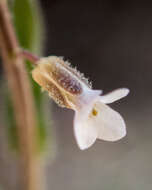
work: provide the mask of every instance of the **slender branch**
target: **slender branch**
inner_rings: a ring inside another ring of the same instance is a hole
[[[23,165],[23,170],[22,168],[24,178],[23,189],[28,190],[37,190],[40,188],[38,183],[40,179],[39,179],[39,164],[36,162],[38,161],[35,155],[36,142],[35,135],[36,118],[35,117],[35,108],[33,104],[33,99],[30,86],[29,80],[23,63],[24,61],[22,57],[17,55],[20,51],[20,49],[16,37],[11,21],[11,17],[8,9],[6,0],[0,0],[0,52],[2,57],[4,69],[6,74],[6,78],[7,78],[13,104],[16,121],[17,125],[17,129],[19,140],[21,160]]]
[[[12,30],[12,25],[10,19],[10,15],[6,4],[6,0],[0,0],[0,26],[2,27],[0,27],[2,34],[3,32],[3,37],[5,40],[5,45],[8,53],[9,52],[13,52],[17,50],[18,46],[17,40],[14,34],[14,30]]]
[[[20,50],[18,55],[30,61],[31,61],[32,64],[37,65],[37,62],[40,58],[35,55],[34,55],[28,51],[24,50]]]

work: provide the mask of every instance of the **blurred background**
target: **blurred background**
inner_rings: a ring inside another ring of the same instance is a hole
[[[152,90],[151,86],[152,82],[152,4],[145,1],[121,1],[103,0],[97,1],[81,0],[39,0],[45,25],[45,30],[42,34],[44,51],[43,55],[47,56],[50,55],[64,56],[65,59],[70,61],[79,70],[92,81],[94,89],[101,89],[106,93],[121,87],[126,87],[130,89],[130,94],[125,98],[111,105],[111,107],[121,113],[126,122],[127,128],[127,136],[118,142],[107,142],[99,140],[88,150],[82,151],[77,147],[73,132],[73,120],[74,112],[66,109],[62,109],[50,100],[52,104],[51,122],[50,126],[54,131],[53,135],[55,139],[55,158],[49,162],[46,167],[46,182],[49,189],[60,190],[58,189],[87,190],[129,190],[150,190],[152,187]],[[6,163],[3,167],[7,177],[8,166],[10,173],[14,171],[14,163]],[[12,187],[15,187],[14,183],[18,180],[13,175],[12,182]]]

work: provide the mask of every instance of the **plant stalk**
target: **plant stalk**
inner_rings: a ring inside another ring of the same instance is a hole
[[[8,83],[13,104],[15,117],[17,126],[17,130],[19,141],[20,156],[22,165],[23,185],[22,189],[29,190],[40,190],[40,164],[38,158],[36,155],[36,123],[35,110],[33,98],[31,90],[30,84],[24,63],[24,60],[22,56],[18,56],[20,49],[14,30],[11,20],[11,15],[8,8],[6,0],[0,0],[0,53],[2,57],[3,65]]]

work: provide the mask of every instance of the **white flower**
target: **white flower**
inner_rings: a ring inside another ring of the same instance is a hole
[[[85,104],[82,99],[82,103],[83,105],[80,110],[79,108],[75,109],[74,128],[75,135],[77,142],[78,146],[83,150],[88,148],[94,143],[96,139],[100,139],[108,141],[116,141],[120,139],[126,135],[126,128],[125,123],[121,115],[117,112],[110,108],[107,104],[111,103],[124,97],[129,93],[129,89],[123,88],[114,91],[106,95],[100,96],[100,91],[93,90],[83,95],[84,96]],[[95,94],[93,96],[87,99],[87,98],[90,94],[89,93]]]
[[[101,96],[102,90],[93,90],[88,82],[83,75],[79,73],[76,69],[71,68],[69,64],[63,61],[63,59],[55,56],[51,56],[46,58],[42,58],[38,61],[36,66],[32,73],[33,79],[44,89],[48,91],[50,96],[57,102],[60,106],[69,108],[75,110],[74,125],[74,131],[77,143],[81,150],[86,149],[90,147],[94,143],[97,138],[108,141],[115,141],[120,139],[126,135],[126,130],[125,123],[123,119],[120,114],[112,109],[106,105],[120,99],[124,97],[129,93],[128,89],[124,88],[116,90],[106,95]]]

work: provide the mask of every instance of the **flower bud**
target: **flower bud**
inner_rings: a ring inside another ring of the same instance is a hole
[[[46,90],[49,94],[55,101],[59,105],[63,107],[71,108],[73,109],[73,106],[71,107],[71,103],[74,102],[74,97],[81,95],[83,90],[83,82],[87,84],[89,86],[87,79],[84,79],[83,75],[79,73],[76,69],[71,68],[68,62],[64,62],[63,59],[55,56],[51,56],[46,58],[42,58],[37,62],[37,66],[35,68],[32,72],[32,76],[33,78],[42,88]]]

